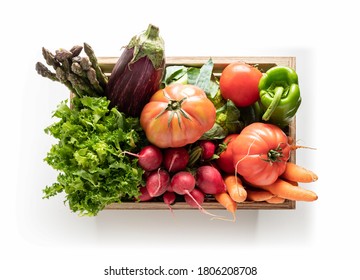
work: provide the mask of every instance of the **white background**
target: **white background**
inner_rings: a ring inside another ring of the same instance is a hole
[[[196,270],[198,266],[258,266],[258,275],[252,279],[299,279],[321,277],[355,279],[358,272],[360,243],[359,238],[359,150],[358,146],[359,86],[359,16],[354,1],[318,1],[266,1],[154,1],[82,1],[13,1],[3,4],[0,17],[1,39],[1,88],[1,130],[0,279],[109,279],[102,274],[107,266],[140,268],[145,266],[182,267]],[[318,173],[320,180],[306,187],[318,192],[319,200],[313,203],[297,203],[297,210],[271,211],[238,211],[236,224],[212,220],[197,211],[176,211],[175,218],[167,211],[104,211],[94,218],[79,217],[69,211],[61,196],[47,200],[42,199],[42,189],[54,181],[57,174],[42,161],[53,140],[42,130],[53,121],[51,114],[59,102],[68,97],[67,88],[36,75],[34,66],[37,61],[42,61],[41,50],[43,46],[53,51],[61,47],[68,48],[87,41],[99,56],[119,56],[121,46],[126,45],[131,37],[145,29],[150,22],[158,26],[165,41],[167,55],[238,56],[297,56],[297,66],[303,97],[303,103],[298,113],[297,136],[301,144],[316,147],[316,151],[298,149],[296,162]],[[236,279],[230,276],[204,277],[204,279]],[[136,277],[112,277],[116,279],[136,279]],[[194,275],[186,279],[203,279]]]

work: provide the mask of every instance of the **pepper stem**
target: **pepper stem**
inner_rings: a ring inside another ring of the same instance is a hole
[[[272,101],[263,115],[262,118],[264,121],[268,121],[273,113],[277,107],[281,99],[284,89],[284,88],[279,86],[274,89],[274,96],[272,100]]]

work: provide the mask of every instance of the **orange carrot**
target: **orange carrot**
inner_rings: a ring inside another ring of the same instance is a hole
[[[236,218],[236,214],[235,213],[237,209],[237,204],[230,196],[227,192],[223,192],[214,195],[215,199],[230,212],[231,212],[233,216],[233,220],[231,221],[235,222]],[[216,218],[219,219],[221,218]]]
[[[271,204],[279,204],[284,203],[285,199],[277,196],[273,196],[273,197],[265,201]]]
[[[291,162],[287,162],[285,171],[284,172],[281,176],[281,178],[288,180],[297,182],[308,183],[316,181],[318,177],[315,173],[300,166],[296,164]]]
[[[318,196],[312,191],[301,188],[302,187],[292,185],[292,184],[281,179],[276,179],[278,180],[274,183],[269,185],[259,186],[259,188],[261,188],[270,192],[275,195],[286,199],[300,201],[313,201],[317,200]]]
[[[235,201],[240,203],[241,202],[245,201],[247,196],[247,193],[243,185],[239,176],[232,175],[228,175],[224,177],[224,182],[226,186],[227,191],[231,198]]]
[[[294,181],[286,180],[288,179],[280,178],[294,186],[299,186],[298,182]]]
[[[247,188],[247,200],[252,201],[265,201],[274,197],[274,193],[273,195],[271,192],[264,190],[251,188]]]

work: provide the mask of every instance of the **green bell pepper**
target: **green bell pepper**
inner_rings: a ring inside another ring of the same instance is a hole
[[[297,111],[301,103],[301,99],[297,73],[292,68],[283,66],[276,66],[271,68],[265,73],[263,75],[259,82],[260,104],[265,112],[262,117],[263,121],[268,121],[281,127],[285,127],[291,122]]]

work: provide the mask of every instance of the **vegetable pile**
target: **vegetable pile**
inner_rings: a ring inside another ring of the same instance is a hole
[[[304,188],[299,184],[315,182],[318,178],[315,173],[289,161],[290,152],[303,147],[296,145],[288,134],[288,130],[301,104],[301,99],[297,73],[289,67],[275,66],[263,72],[255,66],[241,61],[231,63],[223,69],[220,77],[214,75],[214,64],[211,58],[200,68],[182,65],[166,65],[164,41],[160,36],[158,28],[150,24],[147,30],[133,37],[123,51],[110,75],[105,75],[91,46],[85,42],[83,46],[76,45],[69,50],[59,48],[54,54],[43,47],[42,53],[47,65],[40,62],[36,63],[36,70],[42,76],[61,83],[72,93],[71,99],[61,102],[52,115],[59,119],[44,131],[58,140],[51,148],[44,160],[58,172],[57,181],[43,190],[45,199],[65,192],[65,201],[71,210],[81,215],[95,216],[109,204],[126,202],[139,203],[164,202],[172,212],[172,205],[182,201],[215,219],[228,219],[211,214],[205,208],[205,201],[216,201],[231,213],[235,222],[238,203],[257,203],[282,204],[287,200],[302,201],[316,201],[317,195],[312,191]],[[86,55],[80,56],[83,49]]]

